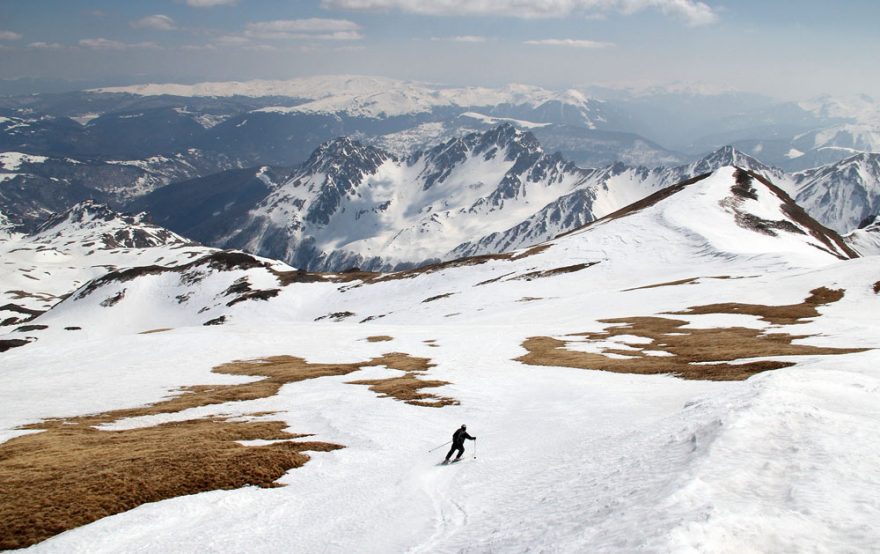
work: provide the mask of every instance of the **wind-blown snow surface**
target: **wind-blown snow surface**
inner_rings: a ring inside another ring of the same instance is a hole
[[[111,428],[128,428],[204,416],[274,411],[296,431],[347,446],[341,451],[314,454],[312,461],[281,479],[286,487],[211,492],[145,505],[60,535],[32,548],[37,552],[201,551],[520,552],[525,550],[571,552],[682,552],[871,551],[879,542],[880,488],[876,438],[880,432],[878,354],[873,351],[831,357],[799,356],[792,368],[761,374],[742,382],[718,383],[525,365],[511,360],[523,354],[522,341],[532,335],[558,336],[600,329],[605,318],[656,314],[710,302],[798,303],[818,286],[846,289],[845,299],[821,308],[821,317],[795,328],[806,344],[874,348],[880,347],[880,324],[874,314],[876,263],[870,259],[848,260],[845,250],[826,243],[786,213],[786,199],[753,179],[754,197],[733,195],[734,168],[727,167],[662,199],[555,240],[541,252],[439,268],[370,284],[317,282],[289,285],[271,300],[238,303],[227,311],[231,324],[218,327],[191,326],[144,336],[132,332],[166,326],[183,309],[169,299],[197,288],[207,295],[240,276],[219,274],[189,287],[157,274],[104,285],[82,298],[73,297],[37,320],[50,326],[42,340],[4,354],[0,382],[0,427],[8,438],[16,426],[50,416],[68,416],[154,402],[180,386],[234,381],[209,369],[229,360],[288,354],[314,361],[352,362],[395,350],[433,359],[431,377],[452,382],[438,391],[462,401],[460,406],[432,409],[403,404],[344,382],[399,374],[383,368],[289,384],[275,397],[118,422]],[[475,437],[462,464],[437,468],[446,448],[435,450],[463,422]],[[732,325],[766,329],[767,324],[746,315],[677,316],[697,327]],[[120,325],[138,304],[138,297],[169,298],[135,324]],[[104,308],[95,301],[133,284],[140,291]],[[744,213],[769,221],[789,221],[770,234],[756,230]],[[341,323],[311,323],[315,317],[348,309],[357,315]],[[541,277],[534,272],[598,261],[582,270]],[[691,277],[702,277],[695,284],[626,290]],[[76,320],[84,327],[76,338],[52,331]],[[368,343],[364,337],[381,334],[395,337],[390,343]],[[361,317],[383,314],[381,319],[355,325]],[[246,270],[257,281],[264,269]]]

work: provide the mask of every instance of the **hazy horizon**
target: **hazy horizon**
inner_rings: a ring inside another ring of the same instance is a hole
[[[209,81],[284,79],[330,74],[359,74],[446,84],[496,86],[515,82],[551,88],[684,86],[707,90],[742,91],[788,100],[800,100],[825,94],[877,96],[880,89],[873,53],[880,51],[880,40],[872,26],[880,6],[864,0],[831,6],[818,0],[801,1],[796,8],[785,2],[666,0],[542,0],[528,3],[509,0],[419,2],[415,0],[322,0],[278,2],[263,0],[170,0],[120,4],[108,0],[20,2],[0,1],[0,66],[6,87],[14,92],[16,83],[33,92],[64,90],[64,82],[84,84],[77,88],[162,82],[191,83]]]

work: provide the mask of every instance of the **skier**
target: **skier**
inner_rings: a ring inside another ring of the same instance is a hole
[[[464,443],[465,439],[476,440],[476,437],[470,436],[466,430],[466,425],[463,424],[453,435],[452,440],[452,446],[444,461],[444,464],[449,462],[451,456],[457,449],[458,453],[454,461],[458,461],[464,453]]]

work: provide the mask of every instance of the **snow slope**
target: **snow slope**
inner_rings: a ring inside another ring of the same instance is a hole
[[[880,539],[875,521],[880,512],[879,461],[875,454],[880,418],[876,408],[878,354],[873,350],[831,357],[810,355],[789,357],[797,365],[734,382],[687,381],[664,375],[636,375],[520,364],[525,338],[538,335],[563,336],[602,329],[606,318],[657,315],[711,302],[798,303],[820,285],[845,290],[843,300],[819,308],[819,316],[794,327],[800,344],[874,348],[880,347],[880,325],[874,316],[876,267],[872,259],[853,259],[838,237],[812,224],[781,191],[725,166],[709,176],[668,190],[536,249],[387,276],[352,275],[347,282],[294,282],[286,285],[264,265],[212,271],[196,284],[167,271],[105,282],[88,293],[75,295],[35,321],[50,325],[38,342],[2,354],[0,428],[5,439],[24,433],[15,427],[50,416],[69,416],[151,403],[179,387],[244,380],[210,373],[211,367],[232,360],[278,355],[302,356],[311,361],[351,362],[394,351],[432,358],[431,377],[451,382],[437,391],[460,400],[461,405],[435,409],[403,404],[346,382],[395,376],[400,372],[381,367],[285,385],[276,396],[114,422],[109,428],[128,429],[193,418],[273,412],[294,430],[347,446],[340,451],[313,454],[313,461],[285,475],[282,488],[215,491],[147,504],[67,532],[32,547],[33,552],[204,551],[477,552],[670,552],[871,551]],[[211,297],[244,276],[254,285],[280,287],[277,296],[223,307],[229,323],[207,327],[187,318],[191,308],[171,299],[186,292]],[[697,329],[726,326],[787,331],[745,314],[675,315]],[[428,454],[464,421],[478,442],[469,444],[465,462],[438,468],[444,447]],[[56,330],[75,321],[84,328],[76,338]],[[124,287],[129,291],[114,305],[99,305]],[[144,335],[139,331],[179,325],[171,331]],[[634,289],[689,278],[691,283]],[[347,311],[355,315],[320,320],[314,318]],[[388,335],[390,342],[364,341],[370,335]]]

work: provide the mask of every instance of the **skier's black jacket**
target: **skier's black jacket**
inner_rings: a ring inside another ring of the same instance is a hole
[[[454,446],[460,447],[463,446],[464,440],[467,439],[474,440],[475,438],[471,436],[463,429],[459,428],[453,435],[452,441]]]

